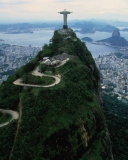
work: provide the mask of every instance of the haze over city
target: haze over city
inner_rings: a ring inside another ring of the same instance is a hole
[[[62,20],[62,17],[58,12],[63,10],[66,9],[73,12],[74,13],[70,15],[70,20],[77,19],[111,19],[116,20],[127,21],[127,19],[128,9],[127,11],[128,1],[126,0],[98,0],[48,0],[21,0],[0,0],[0,14],[2,15],[0,18],[1,23],[14,22],[28,22],[41,21],[39,22],[46,20],[50,21],[51,20]]]

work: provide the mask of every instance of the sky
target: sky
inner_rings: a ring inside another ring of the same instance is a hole
[[[8,22],[16,22],[14,21],[22,22],[41,21],[39,22],[46,20],[50,21],[57,20],[62,20],[62,15],[57,12],[59,12],[64,10],[65,9],[74,12],[67,16],[69,20],[77,19],[81,20],[90,19],[105,19],[103,20],[110,19],[115,20],[128,21],[128,0],[0,0],[0,21],[1,23]]]

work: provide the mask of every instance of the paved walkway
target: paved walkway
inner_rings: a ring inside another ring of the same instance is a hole
[[[5,113],[7,113],[11,115],[12,117],[10,121],[0,124],[0,128],[1,127],[8,125],[11,121],[19,118],[19,116],[18,112],[10,110],[8,110],[0,109],[0,112]]]
[[[61,64],[56,67],[57,68],[62,66],[67,63],[68,60],[69,62],[69,58],[67,58],[67,59],[62,61]]]

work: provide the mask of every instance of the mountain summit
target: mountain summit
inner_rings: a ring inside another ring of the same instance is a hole
[[[3,83],[0,89],[0,100],[1,98],[0,106],[4,108],[8,108],[12,110],[18,110],[20,116],[19,120],[9,124],[5,128],[1,128],[1,133],[2,137],[0,140],[0,146],[2,146],[0,157],[1,160],[9,159],[12,160],[80,160],[113,160],[111,149],[111,145],[102,108],[102,101],[100,97],[100,82],[99,73],[91,54],[84,43],[80,41],[80,40],[71,29],[61,29],[55,31],[53,36],[50,41],[49,45],[44,45],[43,48],[31,62],[22,67],[16,72],[15,77],[9,77],[7,81]]]
[[[112,35],[112,37],[120,37],[120,33],[119,29],[116,28],[113,32]]]
[[[124,47],[128,46],[128,42],[125,38],[120,36],[120,32],[119,29],[116,28],[113,32],[111,37],[109,38],[97,41],[98,42],[104,42],[112,46],[120,47]]]

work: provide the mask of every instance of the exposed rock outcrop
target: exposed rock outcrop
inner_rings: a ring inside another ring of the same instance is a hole
[[[112,37],[120,37],[120,33],[119,29],[115,29],[112,34]]]
[[[98,42],[104,42],[110,44],[112,46],[120,47],[124,47],[128,46],[128,42],[125,38],[120,36],[120,32],[119,29],[115,29],[112,34],[112,37],[105,39],[97,41]]]

